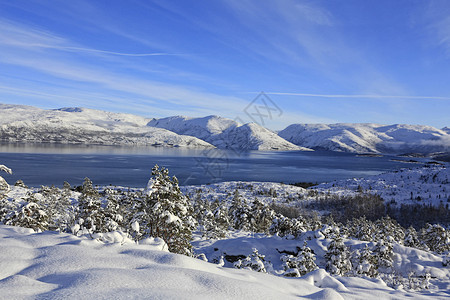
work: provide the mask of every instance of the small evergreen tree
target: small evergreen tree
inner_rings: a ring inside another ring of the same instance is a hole
[[[49,218],[49,230],[64,232],[68,232],[75,219],[73,208],[71,204],[68,196],[65,192],[61,192],[59,189],[54,186],[48,187],[43,185],[37,194],[40,195],[40,200],[39,202],[43,207],[45,211]]]
[[[312,250],[307,245],[306,240],[303,246],[299,250],[296,256],[290,255],[283,255],[280,259],[284,262],[283,267],[285,271],[283,275],[287,277],[299,277],[317,269],[318,268],[315,262],[316,258]]]
[[[426,227],[421,230],[420,235],[421,240],[428,246],[430,250],[439,253],[443,253],[450,250],[450,235],[445,228],[438,224],[430,225],[432,224],[427,224]]]
[[[368,246],[367,244],[366,244],[364,249],[360,252],[357,258],[357,264],[353,267],[355,267],[355,273],[359,276],[366,276],[374,278],[378,276],[377,263],[377,261],[371,250]]]
[[[96,232],[100,232],[107,231],[104,228],[104,212],[101,203],[100,196],[97,190],[93,188],[92,182],[89,178],[85,178],[81,190],[81,195],[78,201],[78,209],[76,217],[77,223],[80,227],[81,232],[91,234]]]
[[[393,246],[390,240],[380,240],[376,245],[374,251],[373,251],[376,259],[378,268],[382,268],[387,272],[391,271],[393,266]]]
[[[253,253],[248,256],[244,259],[242,260],[238,260],[238,261],[234,263],[234,267],[240,269],[247,269],[259,272],[266,273],[267,273],[265,265],[265,256],[260,254],[256,248],[253,248]]]
[[[214,216],[214,226],[215,224],[213,231],[212,231],[214,238],[225,238],[227,234],[227,232],[230,226],[230,223],[228,215],[228,210],[224,203],[218,203],[218,204],[214,210],[213,214]]]
[[[403,227],[399,225],[396,221],[388,216],[387,216],[378,220],[374,223],[375,227],[375,233],[374,237],[375,241],[385,240],[389,238],[391,242],[394,241],[400,244],[404,243],[403,242],[405,237],[405,233]]]
[[[106,196],[106,203],[104,211],[105,220],[104,221],[104,229],[109,232],[118,230],[123,227],[124,213],[122,207],[117,199],[114,191],[110,188],[106,188],[104,192]]]
[[[130,226],[136,222],[139,224],[139,238],[154,237],[160,237],[168,244],[169,251],[182,254],[190,255],[193,251],[190,242],[192,238],[192,231],[196,225],[195,219],[193,217],[193,208],[188,198],[182,194],[179,188],[177,178],[174,176],[170,179],[168,170],[164,168],[159,169],[157,164],[152,170],[152,177],[149,181],[144,195],[140,198],[135,199],[133,206],[133,215],[130,221]]]
[[[269,233],[273,235],[277,235],[281,237],[292,237],[294,238],[299,236],[303,232],[307,231],[307,225],[305,225],[304,221],[300,219],[293,219],[280,215],[276,215],[273,219],[271,225],[269,229]]]
[[[37,232],[43,231],[48,229],[48,217],[44,210],[42,210],[38,203],[33,202],[29,202],[21,206],[19,210],[10,215],[6,221],[6,225],[17,226],[34,229]]]
[[[250,225],[250,229],[252,232],[267,233],[272,223],[275,214],[273,210],[256,198],[253,202],[251,210],[249,212]]]
[[[241,197],[237,189],[236,188],[229,210],[229,215],[233,228],[237,230],[249,230],[250,226],[249,219],[250,209],[247,203],[246,199]]]
[[[344,276],[350,271],[352,267],[350,259],[350,253],[348,249],[345,245],[341,236],[335,236],[332,240],[328,247],[328,249],[325,255],[326,263],[326,269],[330,274],[335,275]]]

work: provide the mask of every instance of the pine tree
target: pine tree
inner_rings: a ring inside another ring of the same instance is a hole
[[[228,210],[224,203],[218,202],[215,208],[213,213],[214,217],[214,223],[213,234],[214,238],[225,238],[227,234],[227,232],[230,226],[230,223],[228,214]]]
[[[346,226],[350,228],[349,233],[349,235],[363,241],[369,241],[373,240],[376,230],[375,226],[372,221],[368,220],[367,220],[365,216],[363,216],[359,218],[352,219]]]
[[[48,229],[48,217],[44,210],[42,210],[38,203],[33,202],[29,202],[21,206],[18,211],[15,212],[7,218],[5,224],[7,225],[24,227],[33,229],[37,232],[43,231]]]
[[[398,222],[388,216],[386,216],[376,221],[374,224],[376,228],[374,237],[376,241],[385,240],[389,238],[390,239],[400,244],[404,243],[403,242],[405,237],[405,233],[403,227],[398,224]]]
[[[105,220],[104,225],[105,230],[109,232],[118,230],[123,227],[124,213],[120,204],[113,190],[107,187],[104,191],[106,198],[106,203],[104,211]]]
[[[73,208],[68,197],[67,193],[61,191],[54,186],[48,187],[43,185],[37,194],[41,195],[41,199],[39,202],[42,206],[49,218],[49,230],[53,230],[63,232],[68,232],[75,219]]]
[[[284,255],[280,258],[284,263],[283,265],[285,272],[282,274],[287,277],[299,277],[317,269],[318,268],[315,262],[316,258],[312,250],[307,245],[306,240],[302,248],[297,248],[299,250],[296,256],[290,255]]]
[[[238,260],[238,261],[234,263],[234,267],[240,269],[247,269],[259,272],[266,273],[267,273],[267,271],[265,265],[265,256],[259,253],[257,249],[253,247],[253,253],[248,256],[244,259],[242,260]]]
[[[160,237],[166,242],[171,252],[189,255],[193,252],[190,242],[192,238],[192,231],[196,225],[195,219],[193,217],[193,208],[188,198],[182,194],[179,188],[177,178],[174,176],[170,179],[168,170],[164,168],[160,169],[156,164],[152,171],[152,176],[142,197],[135,199],[133,206],[133,217],[131,218],[130,225],[136,222],[139,224],[139,238],[154,237]]]
[[[420,240],[417,232],[414,227],[410,226],[410,227],[406,229],[405,234],[404,245],[408,247],[411,247],[426,250],[429,248],[423,244]]]
[[[252,204],[252,207],[248,214],[249,214],[250,229],[252,232],[267,233],[270,227],[275,216],[275,212],[256,198],[255,199]]]
[[[81,191],[81,195],[78,201],[78,209],[76,217],[77,219],[77,223],[80,227],[81,232],[90,234],[104,231],[104,212],[101,203],[100,196],[97,190],[93,188],[92,182],[89,178],[85,178],[82,187]]]
[[[269,229],[269,233],[273,235],[277,235],[281,237],[288,237],[295,238],[299,236],[303,232],[307,231],[307,225],[305,225],[304,221],[300,219],[291,219],[287,217],[280,215],[276,215],[273,219],[271,225]]]
[[[350,259],[350,253],[348,249],[345,245],[341,236],[335,236],[332,240],[328,247],[328,249],[325,255],[326,263],[326,269],[330,274],[344,276],[350,271],[352,267]]]
[[[332,239],[336,236],[341,236],[339,227],[334,225],[323,225],[322,229],[319,231],[328,239]]]
[[[392,270],[393,264],[393,255],[394,257],[392,241],[388,240],[384,240],[382,239],[377,243],[373,252],[376,258],[378,268],[382,268],[386,271]]]
[[[357,257],[357,264],[353,267],[355,267],[355,273],[360,276],[366,276],[374,278],[378,276],[377,263],[377,262],[376,258],[366,243],[364,250],[360,251],[358,256]]]
[[[428,246],[430,250],[439,253],[443,253],[450,250],[450,235],[445,228],[438,224],[430,225],[432,224],[427,224],[426,227],[421,230],[420,235],[421,240]]]
[[[229,210],[229,215],[234,229],[239,230],[250,230],[249,217],[250,209],[247,203],[246,199],[241,197],[237,189],[236,188]]]

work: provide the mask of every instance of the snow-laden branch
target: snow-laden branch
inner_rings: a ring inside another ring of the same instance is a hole
[[[9,174],[12,174],[12,170],[4,165],[0,165],[0,171],[3,171]]]

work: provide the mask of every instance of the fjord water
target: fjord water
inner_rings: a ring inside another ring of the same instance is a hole
[[[265,181],[291,183],[298,182],[324,182],[339,179],[374,175],[412,165],[392,160],[392,156],[375,157],[359,156],[352,154],[323,151],[307,152],[298,151],[280,152],[269,152],[255,151],[238,153],[230,150],[197,150],[177,148],[143,147],[90,146],[68,145],[54,145],[0,144],[0,163],[13,169],[13,175],[1,174],[10,184],[21,178],[28,186],[52,185],[61,186],[65,180],[74,185],[80,185],[85,177],[89,177],[96,185],[114,185],[130,187],[144,187],[150,177],[152,167],[156,164],[168,168],[171,175],[176,175],[181,185],[194,185],[236,180],[243,181]]]

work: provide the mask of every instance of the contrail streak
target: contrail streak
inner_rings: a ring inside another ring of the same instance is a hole
[[[102,50],[88,48],[70,47],[55,47],[53,48],[64,50],[75,51],[88,52],[99,53],[115,55],[122,56],[143,57],[150,56],[164,56],[173,55],[177,55],[179,54],[159,53],[160,52],[152,53],[127,53],[117,52]]]
[[[407,96],[393,95],[370,95],[364,94],[358,95],[352,94],[348,95],[340,94],[332,95],[334,94],[320,94],[298,93],[275,92],[274,92],[265,92],[265,94],[272,95],[276,95],[299,96],[311,97],[328,98],[380,98],[403,99],[421,99],[444,100],[450,100],[450,97],[436,96],[411,96],[405,95]]]

